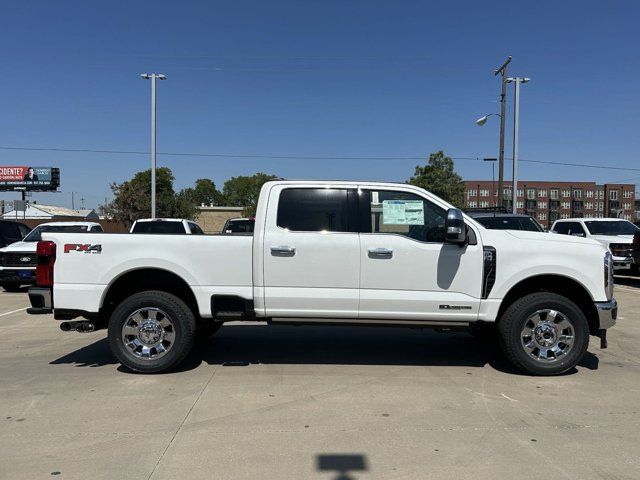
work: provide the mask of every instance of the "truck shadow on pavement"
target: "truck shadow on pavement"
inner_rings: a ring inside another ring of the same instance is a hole
[[[383,328],[321,326],[315,327],[247,325],[225,325],[214,337],[197,343],[193,351],[177,371],[185,371],[195,369],[203,363],[228,367],[238,367],[256,364],[359,365],[452,366],[481,368],[488,364],[496,370],[511,374],[520,374],[501,354],[495,342],[477,339],[464,331],[439,333],[429,329]],[[80,367],[96,367],[117,364],[110,352],[106,339],[102,339],[52,361],[51,365],[70,364]],[[593,370],[598,369],[598,358],[589,351],[578,365]],[[131,373],[127,368],[120,366],[119,371]],[[575,368],[566,374],[578,372]]]
[[[620,276],[616,275],[614,278],[614,285],[618,285],[622,285],[630,287],[640,288],[640,276]]]

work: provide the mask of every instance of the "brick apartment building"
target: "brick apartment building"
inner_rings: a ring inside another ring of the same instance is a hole
[[[583,217],[590,218],[605,218],[610,217],[623,218],[632,221],[636,220],[635,201],[635,184],[608,184],[600,185],[593,182],[560,182],[538,181],[519,181],[516,200],[518,212],[528,214],[534,217],[544,226],[549,228],[556,219]],[[480,181],[465,181],[464,208],[488,208],[497,205],[497,182],[478,180]],[[506,207],[510,210],[512,206],[512,186],[505,183],[503,195]]]

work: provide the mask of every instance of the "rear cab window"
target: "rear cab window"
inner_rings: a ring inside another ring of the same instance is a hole
[[[188,222],[189,227],[191,232],[191,234],[200,235],[204,235],[204,233],[200,227],[196,224],[192,222]]]
[[[585,232],[582,226],[579,222],[571,221],[561,222],[554,224],[553,231],[559,234],[571,235],[578,236],[584,236]]]
[[[148,222],[140,222],[136,223],[132,233],[153,234],[186,234],[185,229],[182,222],[174,221],[150,221]]]

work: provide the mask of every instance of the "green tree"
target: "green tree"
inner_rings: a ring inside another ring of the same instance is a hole
[[[111,189],[115,197],[113,201],[103,207],[105,214],[115,220],[130,225],[137,219],[150,217],[151,211],[151,173],[149,169],[135,174],[133,178],[120,184],[112,183]],[[193,218],[196,212],[195,204],[176,194],[173,187],[174,177],[170,169],[166,167],[161,167],[156,169],[156,217]]]
[[[180,191],[178,195],[197,206],[204,204],[207,205],[220,205],[222,202],[222,194],[217,189],[213,180],[201,178],[202,179],[197,179],[193,188],[186,188]]]
[[[271,180],[277,179],[278,177],[260,172],[250,176],[241,176],[233,177],[225,182],[223,186],[222,194],[225,204],[231,206],[240,206],[245,207],[243,214],[246,216],[254,216],[256,209],[260,190],[264,183]]]
[[[427,165],[421,166],[416,166],[414,174],[408,181],[408,183],[425,189],[436,195],[446,201],[458,207],[462,207],[464,194],[464,183],[461,177],[454,170],[454,163],[452,159],[445,155],[443,151],[440,151],[430,154]]]

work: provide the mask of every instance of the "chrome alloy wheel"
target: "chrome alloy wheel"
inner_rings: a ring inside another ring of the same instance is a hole
[[[544,309],[537,311],[527,319],[521,332],[521,339],[522,345],[526,352],[537,361],[544,363],[550,363],[555,362],[570,352],[574,344],[575,334],[573,326],[566,316],[557,310],[549,309]]]
[[[165,355],[173,346],[175,339],[175,332],[174,325],[170,317],[162,310],[155,308],[146,307],[135,311],[128,317],[123,326],[122,331],[122,340],[129,353],[138,358],[148,360],[157,359]]]

